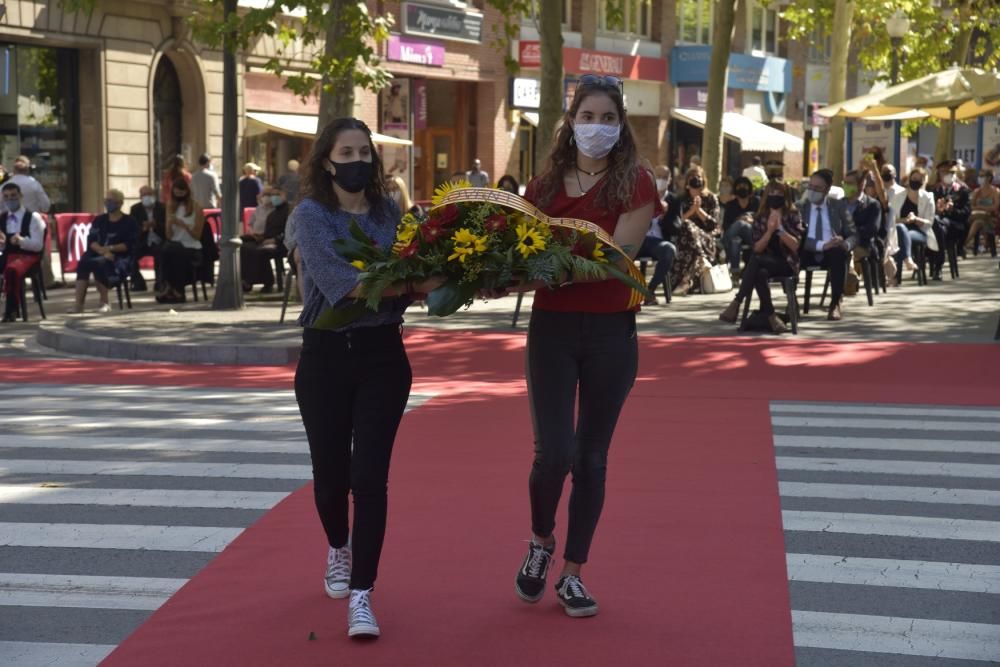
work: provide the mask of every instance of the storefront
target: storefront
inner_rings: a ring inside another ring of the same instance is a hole
[[[54,213],[77,210],[80,205],[79,155],[79,103],[77,98],[78,66],[77,51],[70,49],[58,49],[20,44],[0,44],[0,160],[9,172],[17,155],[26,155],[32,162],[34,175],[44,187],[51,200]]]
[[[392,34],[384,47],[383,55],[394,80],[377,96],[377,124],[381,134],[412,142],[412,146],[386,146],[383,154],[388,172],[403,177],[415,201],[428,201],[437,186],[447,181],[453,174],[470,170],[475,159],[479,159],[493,182],[509,168],[511,141],[507,133],[507,119],[498,116],[506,96],[502,72],[502,56],[488,40],[483,28],[487,16],[475,10],[425,2],[402,2],[399,23],[400,34]]]
[[[804,138],[787,133],[768,124],[784,124],[788,94],[792,88],[792,69],[790,61],[772,56],[762,57],[731,52],[729,60],[729,72],[723,130],[725,140],[723,173],[736,176],[748,165],[752,154],[781,159],[786,165],[786,175],[799,174],[804,144]],[[683,169],[693,155],[700,155],[712,47],[697,45],[674,46],[671,55],[670,78],[676,89],[675,107],[671,114],[674,119],[672,135],[676,139],[673,143],[672,163]]]

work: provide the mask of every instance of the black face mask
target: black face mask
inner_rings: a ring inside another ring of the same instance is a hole
[[[336,171],[332,177],[335,183],[344,190],[352,194],[360,192],[372,181],[374,173],[374,166],[372,162],[362,161],[358,161],[342,163],[336,162],[332,163]]]
[[[922,186],[922,181],[920,180],[912,180],[912,178],[909,182],[909,185],[912,190],[920,190]]]
[[[695,189],[700,189],[704,186],[704,182],[700,179],[693,179],[688,182],[688,187]]]
[[[743,188],[736,188],[735,192],[736,196],[740,198],[748,198],[751,193],[749,189]]]
[[[784,195],[768,195],[766,202],[768,208],[773,209],[778,209],[783,208],[786,200]]]
[[[894,180],[894,177],[891,175],[882,175],[882,179],[883,183],[887,184],[891,184]]]

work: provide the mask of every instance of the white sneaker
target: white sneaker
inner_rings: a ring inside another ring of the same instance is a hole
[[[918,270],[918,265],[910,258],[908,257],[904,259],[903,267],[905,271],[912,272]]]
[[[349,541],[345,546],[338,549],[330,547],[328,553],[328,559],[324,584],[326,593],[330,598],[339,599],[347,597],[350,591],[349,584],[351,573],[351,546]]]
[[[111,312],[111,308],[109,304],[105,303],[106,304],[99,305],[101,306],[94,311],[100,314],[105,314]]]
[[[356,589],[349,592],[351,596],[348,614],[349,629],[348,633],[349,637],[361,639],[373,639],[380,636],[380,630],[372,610],[370,598],[373,589],[360,590]]]

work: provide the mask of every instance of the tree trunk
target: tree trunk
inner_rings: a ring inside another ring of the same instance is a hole
[[[957,65],[962,68],[968,64],[973,27],[970,18],[972,8],[970,0],[962,0],[956,10],[958,17],[958,31],[947,63],[942,63],[946,67]],[[945,160],[954,159],[953,151],[953,137],[955,130],[954,124],[947,120],[941,120],[940,127],[934,153],[935,165]]]
[[[240,171],[237,165],[237,70],[235,50],[236,46],[231,36],[227,35],[224,43],[223,60],[223,123],[222,200],[221,205],[222,219],[220,263],[218,278],[212,306],[216,310],[229,310],[242,309],[244,305],[240,272],[239,251],[241,244],[238,225],[239,220],[237,183]],[[237,0],[224,0],[224,13],[227,18],[237,11]]]
[[[317,132],[321,132],[329,123],[338,118],[354,116],[354,87],[353,76],[351,72],[347,72],[344,76],[332,80],[324,76],[318,117]],[[330,4],[328,15],[328,23],[324,48],[327,55],[334,55],[333,45],[339,43],[346,35],[346,22],[339,19],[343,14],[347,0],[333,0]],[[328,93],[327,87],[332,88]]]
[[[847,77],[853,18],[855,7],[854,0],[835,0],[832,30],[832,48],[830,70],[830,86],[828,96],[828,104],[833,104],[845,100],[847,93]],[[827,167],[833,172],[835,183],[840,183],[845,172],[845,153],[844,149],[845,133],[845,118],[837,116],[829,121]]]
[[[716,3],[714,22],[714,41],[711,55],[708,85],[708,97],[702,147],[702,165],[705,170],[708,188],[716,190],[722,172],[724,137],[722,130],[722,122],[726,98],[728,74],[728,65],[735,24],[735,18],[739,0],[721,0]]]
[[[539,2],[539,27],[541,58],[541,72],[539,122],[536,135],[535,156],[536,173],[540,173],[545,167],[541,163],[551,148],[556,127],[562,115],[564,89],[563,84],[563,65],[562,52],[563,40],[561,26],[561,2]]]

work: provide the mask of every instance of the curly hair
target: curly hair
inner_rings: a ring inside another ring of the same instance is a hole
[[[303,181],[303,197],[309,197],[333,211],[340,209],[340,203],[334,189],[330,172],[326,169],[326,164],[340,134],[349,130],[361,130],[368,139],[374,174],[372,180],[365,186],[364,193],[372,212],[376,214],[384,212],[386,205],[385,177],[381,158],[372,140],[372,132],[364,122],[352,117],[338,118],[326,126],[315,141],[306,166],[306,175]]]
[[[608,176],[603,179],[597,192],[596,204],[608,209],[624,207],[631,201],[636,185],[637,171],[640,161],[633,131],[627,117],[622,94],[618,87],[601,82],[579,85],[557,131],[545,170],[538,178],[538,205],[542,208],[549,204],[562,185],[566,174],[577,165],[577,154],[572,123],[583,101],[594,95],[605,95],[614,103],[621,122],[620,138],[608,155]]]

